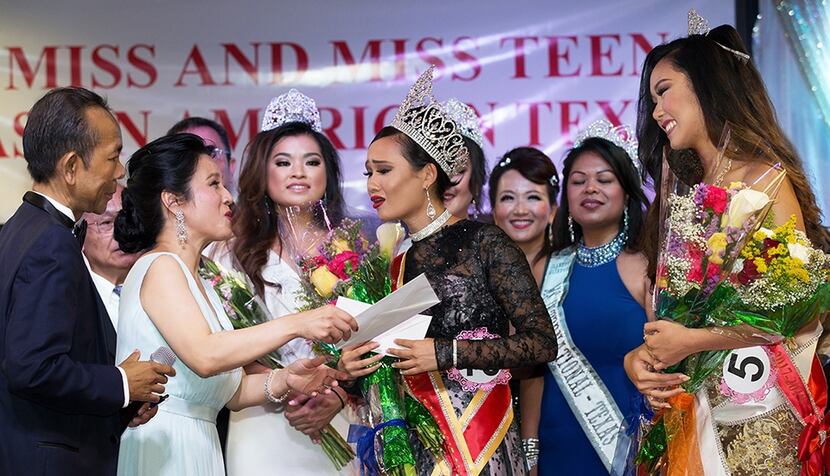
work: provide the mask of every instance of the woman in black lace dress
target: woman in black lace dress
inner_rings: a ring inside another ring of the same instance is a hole
[[[393,278],[402,284],[424,273],[441,301],[428,311],[433,317],[426,340],[397,340],[402,349],[390,351],[402,360],[395,364],[405,378],[407,391],[426,406],[445,436],[444,458],[436,458],[416,446],[417,474],[428,475],[437,467],[439,474],[488,475],[522,475],[527,473],[516,423],[513,419],[507,369],[550,361],[556,358],[556,342],[551,323],[524,254],[498,227],[452,217],[440,199],[458,169],[465,166],[466,150],[456,126],[431,96],[431,69],[416,82],[390,126],[381,130],[370,146],[366,164],[368,193],[382,221],[402,220],[410,231],[413,245],[393,267]],[[340,367],[356,378],[374,370],[365,366],[376,361],[376,357],[361,360],[361,355],[373,348],[372,343],[343,353]],[[509,324],[516,332],[509,336]]]

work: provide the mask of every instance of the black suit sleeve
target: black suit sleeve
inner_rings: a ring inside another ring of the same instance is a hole
[[[76,342],[93,341],[97,336],[77,336],[78,329],[96,329],[95,325],[78,325],[96,319],[96,307],[79,304],[89,302],[78,295],[84,280],[90,279],[84,272],[82,259],[70,234],[53,227],[41,234],[21,263],[13,283],[5,339],[5,360],[1,363],[12,393],[61,412],[107,416],[120,411],[124,401],[122,376],[116,366],[78,362],[69,355]]]

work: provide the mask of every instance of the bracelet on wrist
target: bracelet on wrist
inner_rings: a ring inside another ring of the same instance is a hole
[[[264,389],[265,396],[268,401],[277,404],[282,404],[288,396],[290,392],[290,390],[278,397],[273,394],[271,386],[273,378],[276,372],[277,372],[281,369],[272,369],[269,373],[265,380]]]
[[[538,464],[539,450],[539,438],[527,438],[522,440],[522,446],[526,459],[528,465],[528,469],[532,468]]]
[[[340,401],[341,405],[341,409],[342,411],[345,407],[345,401],[344,399],[337,390],[333,388],[332,391],[338,398]]]

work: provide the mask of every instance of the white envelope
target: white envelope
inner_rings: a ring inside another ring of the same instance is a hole
[[[385,354],[388,347],[397,348],[392,341],[399,338],[410,339],[423,339],[432,317],[417,314],[440,302],[425,276],[421,274],[374,305],[370,305],[343,297],[338,298],[336,306],[354,316],[360,328],[349,340],[337,344],[337,348],[372,340],[379,343],[380,347],[377,351]]]

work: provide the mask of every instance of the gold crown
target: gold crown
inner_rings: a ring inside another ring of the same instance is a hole
[[[432,79],[435,65],[431,65],[416,81],[400,106],[390,125],[407,135],[425,150],[439,165],[444,172],[451,178],[461,172],[464,168],[468,159],[468,151],[459,127],[432,95]]]

